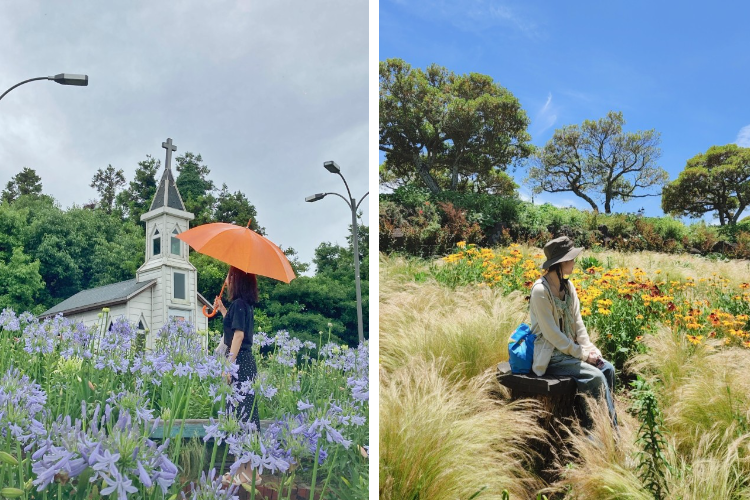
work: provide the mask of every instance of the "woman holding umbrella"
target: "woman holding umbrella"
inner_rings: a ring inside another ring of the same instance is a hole
[[[239,367],[237,378],[234,382],[236,389],[240,388],[242,384],[253,380],[257,373],[256,363],[251,349],[254,324],[254,307],[257,303],[258,297],[257,279],[255,274],[248,273],[232,266],[229,271],[226,281],[229,297],[232,302],[228,310],[223,303],[220,296],[216,298],[216,309],[224,316],[223,327],[223,342],[228,348],[227,356],[230,362],[236,362]],[[245,421],[250,419],[254,423],[256,431],[260,433],[260,423],[258,409],[254,403],[254,394],[246,394],[244,399],[236,409],[228,407],[226,411],[235,411],[239,420]],[[246,463],[237,473],[239,482],[250,482],[252,468]],[[232,383],[232,376],[227,373],[227,382]],[[255,481],[257,485],[261,481],[258,475]]]
[[[295,274],[284,252],[272,242],[250,228],[251,220],[245,227],[224,223],[211,223],[196,227],[179,234],[177,238],[189,244],[194,250],[217,259],[230,265],[230,270],[211,312],[204,305],[203,314],[210,318],[220,311],[224,317],[223,328],[223,342],[229,349],[228,358],[239,365],[238,377],[234,382],[237,388],[255,378],[257,369],[251,349],[254,324],[253,312],[258,299],[258,292],[256,274],[288,283],[295,278]],[[238,418],[245,420],[250,419],[260,433],[259,414],[252,395],[248,394],[236,410]],[[235,481],[250,482],[252,469],[246,463],[238,471]],[[225,286],[229,288],[229,297],[232,302],[228,310],[221,301]],[[256,485],[260,480],[260,476],[256,475]],[[227,382],[233,383],[229,376]]]
[[[227,278],[227,283],[229,298],[232,302],[228,310],[224,305],[220,297],[217,298],[217,308],[224,318],[223,325],[223,342],[228,348],[228,358],[230,362],[236,362],[239,367],[238,377],[234,384],[238,387],[244,382],[253,380],[257,373],[256,363],[251,349],[254,324],[254,308],[258,300],[258,294],[257,279],[255,274],[248,273],[231,266]],[[241,420],[247,420],[251,418],[256,430],[260,431],[260,422],[257,408],[254,404],[254,398],[253,394],[248,394],[235,411]],[[230,374],[227,380],[231,382]]]

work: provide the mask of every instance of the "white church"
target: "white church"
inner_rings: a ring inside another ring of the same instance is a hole
[[[193,324],[198,331],[208,329],[208,320],[202,313],[203,305],[212,306],[197,290],[197,270],[188,260],[189,249],[187,244],[175,237],[182,232],[188,230],[190,221],[194,219],[194,214],[186,211],[171,171],[171,153],[177,149],[170,138],[161,145],[167,150],[164,171],[149,211],[141,216],[141,220],[146,222],[146,239],[145,262],[137,271],[134,279],[82,291],[72,296],[41,314],[40,318],[50,317],[62,313],[63,317],[82,322],[87,326],[97,325],[102,308],[110,308],[109,321],[122,317],[137,325],[140,332],[147,333],[146,348],[153,348],[157,331],[172,318],[182,318]]]

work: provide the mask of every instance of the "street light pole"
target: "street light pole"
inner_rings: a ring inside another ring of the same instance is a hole
[[[63,85],[84,86],[88,86],[88,75],[83,75],[62,73],[54,76],[40,77],[32,78],[21,82],[11,87],[0,96],[0,100],[7,94],[14,89],[26,83],[39,80],[52,80]]]
[[[348,195],[348,199],[336,192],[320,193],[306,197],[305,202],[312,202],[318,201],[328,195],[334,195],[338,196],[344,200],[350,208],[352,217],[352,242],[355,273],[355,280],[358,328],[358,336],[360,344],[364,342],[362,308],[359,255],[358,250],[358,241],[357,210],[362,201],[368,196],[369,192],[365,193],[358,202],[353,198],[347,182],[340,171],[340,167],[334,161],[328,161],[323,164],[328,171],[339,175],[343,181],[347,190]]]

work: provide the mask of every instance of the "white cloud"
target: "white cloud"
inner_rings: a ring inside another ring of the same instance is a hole
[[[741,128],[738,134],[735,142],[738,146],[745,147],[750,147],[750,125],[748,125],[742,128]]]
[[[550,92],[545,103],[537,113],[533,123],[534,135],[539,135],[553,126],[557,120],[557,108],[553,103],[552,93]]]
[[[540,36],[540,31],[535,23],[516,9],[509,6],[502,0],[469,0],[458,2],[451,0],[425,0],[421,2],[405,2],[401,0],[391,0],[391,2],[397,4],[402,8],[407,9],[413,14],[424,18],[433,19],[437,18],[450,23],[461,30],[474,32],[498,26],[506,27],[510,26],[528,38],[536,38]]]

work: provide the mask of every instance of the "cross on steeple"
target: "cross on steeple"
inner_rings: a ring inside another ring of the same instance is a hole
[[[176,146],[172,144],[172,139],[168,137],[167,141],[162,143],[162,147],[166,149],[166,161],[165,166],[167,170],[171,169],[171,153],[176,150]]]
[[[166,150],[166,157],[165,168],[161,179],[157,187],[157,191],[150,207],[150,211],[160,207],[166,207],[178,210],[185,211],[185,207],[177,188],[175,180],[171,171],[171,162],[172,152],[177,150],[176,146],[172,144],[172,139],[168,137],[167,141],[162,143],[162,147]]]

